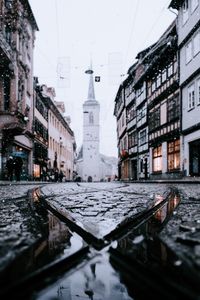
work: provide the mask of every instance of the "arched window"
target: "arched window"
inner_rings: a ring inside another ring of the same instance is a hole
[[[93,112],[90,112],[89,115],[89,123],[92,124],[94,123],[94,119]]]

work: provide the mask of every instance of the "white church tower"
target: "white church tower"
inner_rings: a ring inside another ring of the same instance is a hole
[[[91,67],[90,69],[85,72],[90,76],[89,80],[88,99],[84,102],[83,107],[83,151],[82,156],[83,154],[82,169],[82,177],[83,181],[100,181],[100,164],[99,141],[99,120],[100,106],[98,101],[96,101],[95,96],[93,78],[93,71]]]

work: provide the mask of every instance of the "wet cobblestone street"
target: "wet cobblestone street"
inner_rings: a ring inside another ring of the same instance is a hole
[[[1,198],[0,255],[1,253],[0,265],[1,275],[8,269],[8,278],[15,280],[13,273],[19,277],[35,270],[44,264],[60,258],[66,260],[64,264],[69,264],[68,259],[72,261],[71,256],[79,254],[80,261],[74,267],[66,268],[59,279],[54,278],[53,282],[48,284],[46,288],[39,289],[31,294],[31,299],[62,299],[63,295],[68,299],[145,299],[146,291],[144,296],[139,286],[143,283],[148,284],[144,279],[144,274],[141,280],[139,272],[144,266],[145,259],[148,262],[150,257],[155,255],[161,264],[168,262],[170,256],[168,252],[172,250],[178,256],[173,259],[172,265],[176,270],[187,263],[198,280],[200,275],[199,271],[200,261],[200,212],[199,208],[200,194],[200,186],[199,182],[189,183],[126,183],[114,182],[112,183],[63,183],[43,184],[45,183],[0,185]],[[154,219],[149,224],[134,230],[129,229],[126,233],[112,235],[115,230],[135,216],[159,203],[168,196],[172,188],[179,191],[180,200],[175,196],[171,205],[156,213]],[[54,217],[50,212],[46,214],[43,209],[37,208],[37,201],[41,198],[51,208],[57,210],[60,214],[68,219],[71,223],[65,224]],[[193,293],[185,294],[187,299],[199,299],[198,290]],[[134,265],[136,274],[132,274],[133,270],[125,270],[122,261],[128,266],[129,262]],[[20,269],[20,262],[14,264],[15,259],[22,256],[25,267]],[[151,237],[155,237],[160,241],[158,245],[152,248]],[[98,248],[90,237],[103,242]],[[1,277],[1,286],[7,281]],[[77,224],[75,230],[69,224]],[[84,231],[88,234],[90,238],[85,238]],[[31,252],[24,254],[32,246]],[[178,282],[181,290],[183,282]],[[142,265],[137,268],[138,260]],[[170,217],[166,212],[170,208]],[[170,299],[179,299],[176,295]],[[166,291],[166,300],[169,296]],[[149,272],[149,277],[153,276]],[[132,278],[136,278],[133,283]]]

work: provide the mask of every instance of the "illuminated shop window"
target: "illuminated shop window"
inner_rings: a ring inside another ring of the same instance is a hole
[[[168,142],[168,171],[170,171],[180,169],[180,141],[179,139],[171,142]]]
[[[158,172],[162,171],[162,147],[161,145],[153,149],[153,172]]]

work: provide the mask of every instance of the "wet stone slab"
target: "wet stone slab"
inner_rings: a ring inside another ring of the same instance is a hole
[[[138,184],[128,186],[117,184],[106,185],[104,184],[84,184],[82,183],[77,186],[77,189],[85,192],[81,194],[74,193],[76,186],[72,189],[72,182],[70,187],[66,184],[62,184],[62,190],[59,190],[60,185],[56,186],[57,190],[50,185],[46,186],[42,189],[42,193],[50,204],[59,209],[66,210],[71,216],[82,228],[86,229],[97,238],[102,238],[121,223],[126,217],[129,217],[147,208],[157,194],[163,195],[166,191],[168,187],[163,186],[158,189],[158,186],[145,186]],[[95,228],[87,224],[94,224],[94,217],[95,219]],[[52,191],[56,196],[52,197]],[[112,224],[110,227],[105,224]],[[92,194],[90,190],[93,190]],[[106,188],[106,190],[101,190]]]
[[[179,256],[181,261],[185,260],[191,265],[193,265],[199,268],[200,266],[199,261],[199,257],[196,250],[200,244],[200,188],[200,184],[190,184],[189,186],[180,184],[177,187],[180,192],[182,201],[174,212],[173,216],[165,227],[159,235],[162,241],[163,241],[173,249]]]

